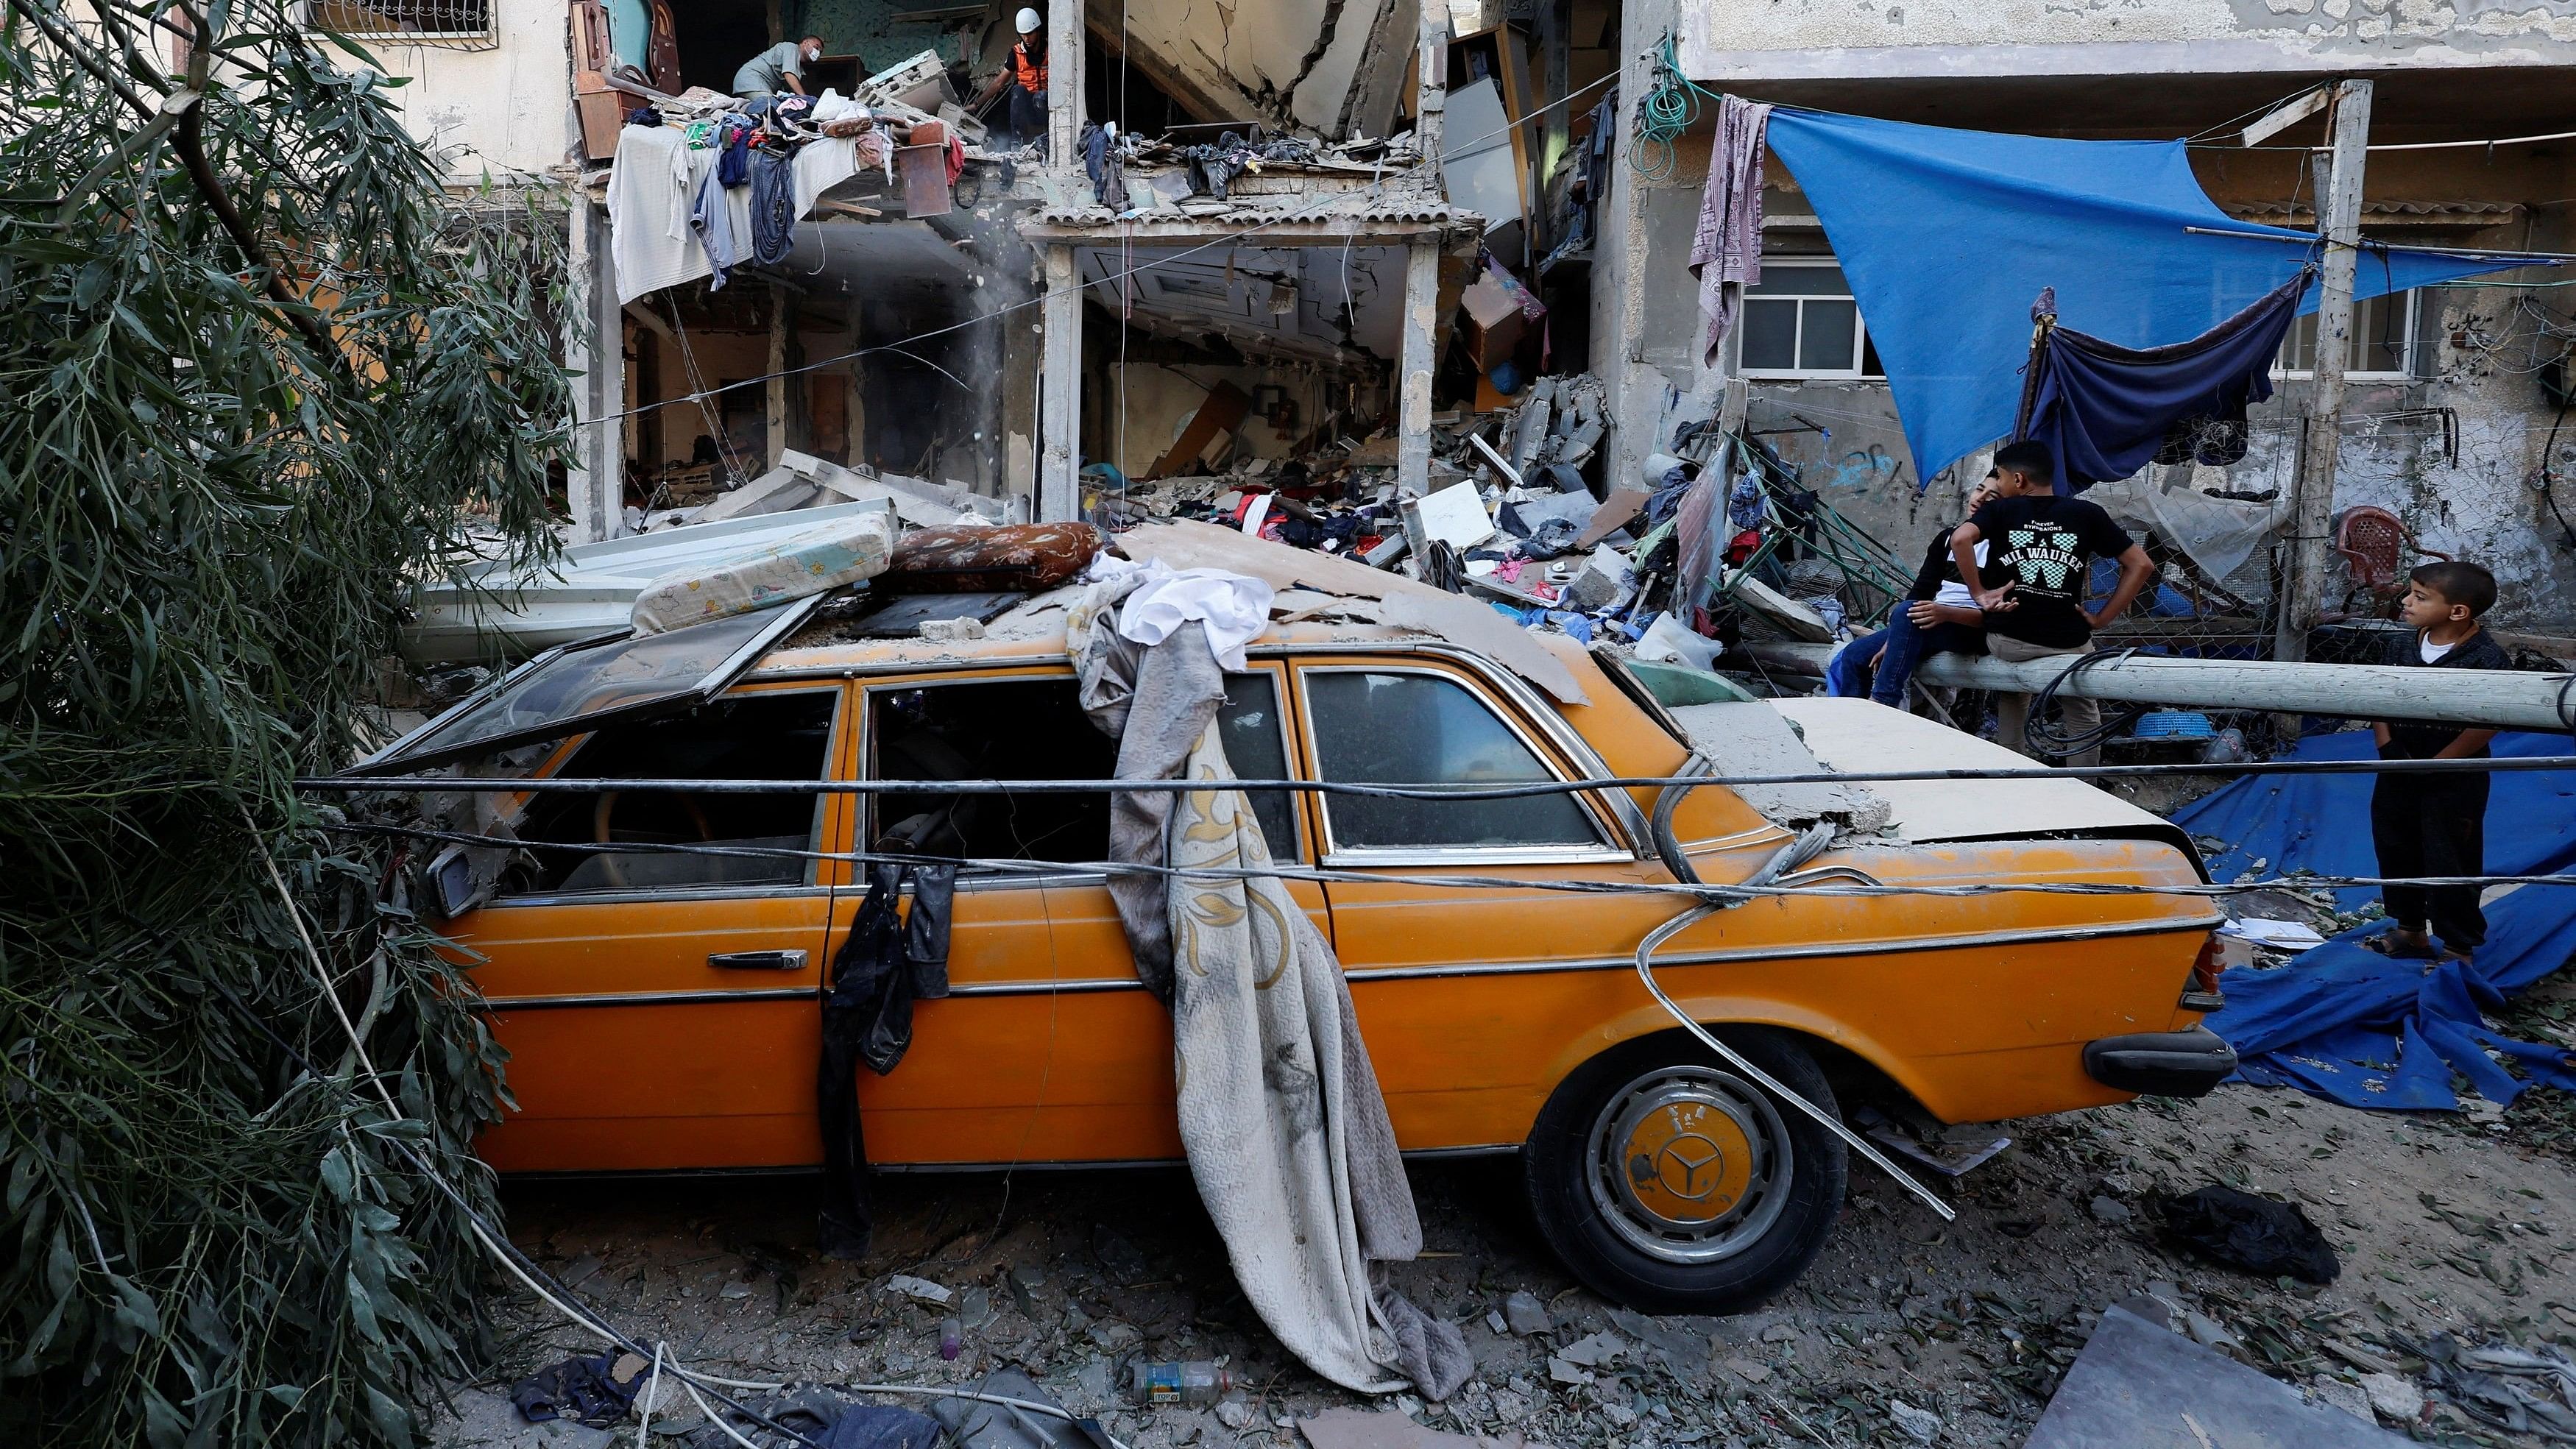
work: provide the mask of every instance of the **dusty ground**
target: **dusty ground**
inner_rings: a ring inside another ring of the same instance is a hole
[[[1958,1186],[1958,1222],[1946,1226],[1860,1163],[1837,1237],[1804,1281],[1767,1310],[1733,1319],[1642,1319],[1580,1290],[1532,1233],[1511,1160],[1415,1164],[1412,1171],[1431,1253],[1398,1273],[1414,1300],[1464,1327],[1481,1370],[1448,1404],[1398,1403],[1431,1426],[1567,1447],[1896,1443],[1890,1400],[1938,1413],[1945,1445],[2019,1444],[2102,1307],[2153,1285],[2224,1328],[2257,1367],[2301,1385],[2387,1367],[2422,1381],[2411,1348],[2446,1330],[2464,1342],[2576,1345],[2576,1158],[2566,1104],[2534,1091],[2513,1113],[2412,1118],[2347,1110],[2293,1094],[2232,1087],[2201,1103],[2149,1103],[2008,1125],[2017,1145]],[[814,1192],[805,1180],[563,1185],[514,1189],[510,1217],[517,1240],[601,1309],[713,1373],[833,1381],[953,1382],[1016,1364],[1136,1448],[1296,1444],[1295,1417],[1358,1401],[1288,1359],[1247,1310],[1187,1177],[1178,1171],[882,1178],[878,1245],[864,1264],[831,1263],[812,1255]],[[2151,1196],[2224,1182],[2300,1202],[2343,1257],[2341,1280],[2322,1290],[2263,1280],[2166,1250],[2147,1224]],[[1136,1408],[1112,1388],[1121,1361],[1139,1353],[1154,1359],[1225,1358],[1243,1391],[1222,1411]],[[585,1346],[520,1298],[505,1313],[521,1330],[506,1355],[521,1370]],[[2407,1431],[2443,1443],[2512,1443],[2439,1404]],[[1546,1304],[1546,1335],[1497,1334],[1488,1317],[1523,1289]],[[2576,989],[2537,992],[2513,1026],[2557,1026],[2576,1009]],[[955,1289],[949,1309],[925,1309],[884,1287],[899,1272]],[[958,1359],[938,1357],[938,1319],[953,1311],[968,1325]],[[1550,1357],[1594,1336],[1591,1368],[1551,1373]],[[683,1406],[670,1428],[705,1427]]]

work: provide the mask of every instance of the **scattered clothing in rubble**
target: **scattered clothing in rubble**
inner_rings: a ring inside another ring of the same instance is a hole
[[[881,1076],[892,1071],[909,1048],[913,1000],[941,998],[948,994],[947,953],[956,867],[952,864],[879,863],[871,867],[871,888],[833,965],[830,988],[823,1000],[822,1051],[818,1068],[817,1098],[826,1156],[820,1238],[826,1254],[852,1259],[865,1254],[872,1225],[867,1196],[865,1144],[856,1095],[856,1068],[863,1061]],[[909,916],[898,918],[897,903],[906,884],[913,888],[913,904]]]
[[[1124,172],[1128,149],[1112,125],[1093,123],[1085,127],[1080,138],[1086,174],[1093,184],[1096,204],[1114,211],[1125,211],[1128,207],[1128,194]]]
[[[1110,850],[1117,861],[1263,874],[1140,878],[1160,904],[1160,928],[1134,933],[1133,894],[1119,899],[1144,978],[1173,1008],[1180,1135],[1204,1203],[1221,1234],[1247,1300],[1277,1337],[1318,1373],[1358,1392],[1387,1392],[1407,1385],[1436,1400],[1460,1386],[1475,1366],[1457,1328],[1423,1313],[1386,1285],[1380,1264],[1416,1257],[1422,1233],[1386,1109],[1333,949],[1276,877],[1255,813],[1233,780],[1216,723],[1225,680],[1204,623],[1192,618],[1150,647],[1127,638],[1113,623],[1117,609],[1144,580],[1132,572],[1095,584],[1072,609],[1067,632],[1087,714],[1119,743],[1119,777],[1206,780],[1209,789],[1163,795],[1163,820],[1123,811],[1113,816]]]
[[[755,153],[750,159],[750,255],[765,266],[783,262],[792,250],[797,216],[792,157],[765,150]]]
[[[614,1351],[594,1356],[570,1358],[512,1384],[509,1399],[528,1423],[535,1424],[559,1421],[577,1422],[593,1428],[604,1428],[625,1420],[642,1382],[641,1369],[623,1382],[612,1375],[620,1357],[633,1358]]]
[[[2212,1259],[2263,1277],[2288,1276],[2319,1285],[2332,1283],[2340,1274],[2340,1263],[2331,1246],[2298,1206],[2213,1184],[2190,1193],[2160,1197],[2154,1204],[2159,1226],[2167,1237],[2191,1246]]]
[[[2272,396],[2271,372],[2312,275],[2305,271],[2196,339],[2159,347],[2132,350],[2063,326],[2048,326],[2034,347],[2024,394],[2032,399],[2016,435],[2044,442],[2058,461],[2056,488],[2060,494],[2079,492],[2097,482],[2128,478],[2159,455],[2176,425],[2245,424],[2248,406]]]
[[[1764,158],[1771,105],[1746,101],[1730,94],[1722,98],[1718,129],[1691,252],[1690,270],[1700,283],[1699,308],[1705,317],[1704,360],[1713,367],[1719,362],[1720,349],[1736,318],[1745,286],[1760,281],[1761,266]]]
[[[1097,1441],[1085,1433],[1085,1426],[1098,1427],[1091,1421],[1078,1422],[1011,1406],[958,1398],[935,1399],[929,1409],[958,1449],[1093,1449]],[[1059,1400],[1017,1368],[1000,1368],[962,1386],[975,1393],[1062,1408]]]

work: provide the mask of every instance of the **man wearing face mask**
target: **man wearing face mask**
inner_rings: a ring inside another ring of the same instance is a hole
[[[733,84],[735,94],[746,99],[786,92],[808,96],[801,79],[805,67],[821,59],[823,44],[820,36],[809,36],[798,42],[782,42],[768,48],[745,63],[737,72]]]

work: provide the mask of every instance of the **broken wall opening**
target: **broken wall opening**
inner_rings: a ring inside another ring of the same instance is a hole
[[[1009,472],[1007,436],[1033,432],[1033,421],[1007,422],[1013,397],[1028,398],[1038,342],[1010,303],[1026,292],[1026,266],[997,265],[924,223],[836,221],[800,224],[790,255],[774,269],[738,269],[720,290],[701,281],[637,299],[624,310],[629,408],[642,408],[627,428],[627,505],[648,513],[693,506],[767,473],[790,449],[852,467],[942,483],[990,497],[1029,493],[1028,468]]]
[[[1080,248],[1076,260],[1086,281],[1085,371],[1098,382],[1085,390],[1084,456],[1137,483],[1185,476],[1213,481],[1226,476],[1300,480],[1337,474],[1351,466],[1393,466],[1393,448],[1368,443],[1394,424],[1393,365],[1399,353],[1406,246],[1355,242],[1346,246]]]

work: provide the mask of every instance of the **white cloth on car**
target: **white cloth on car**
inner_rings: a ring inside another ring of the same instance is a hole
[[[1447,1397],[1475,1368],[1460,1331],[1408,1302],[1387,1283],[1382,1264],[1418,1256],[1422,1232],[1388,1115],[1334,950],[1276,876],[1254,810],[1233,782],[1216,720],[1225,685],[1204,619],[1185,617],[1145,646],[1111,621],[1136,590],[1158,586],[1148,569],[1128,567],[1094,583],[1069,614],[1068,638],[1087,714],[1119,743],[1119,777],[1205,781],[1188,792],[1114,794],[1110,849],[1114,860],[1225,872],[1191,876],[1112,875],[1112,886],[1144,980],[1172,1005],[1180,1137],[1205,1206],[1223,1238],[1245,1298],[1282,1343],[1319,1374],[1357,1392],[1385,1393],[1411,1386],[1433,1399]]]
[[[1224,669],[1240,670],[1246,667],[1245,646],[1265,629],[1275,590],[1265,581],[1211,567],[1176,570],[1159,561],[1136,565],[1103,554],[1088,576],[1096,580],[1135,577],[1138,583],[1126,594],[1115,625],[1120,636],[1148,646],[1163,642],[1189,620],[1203,623],[1208,646]]]

